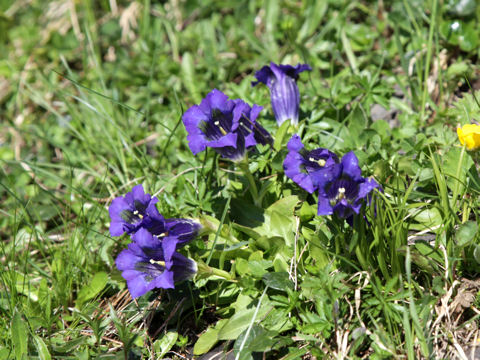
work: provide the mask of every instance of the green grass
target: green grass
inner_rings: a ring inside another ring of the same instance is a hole
[[[265,354],[266,359],[331,358],[451,358],[463,351],[469,356],[478,323],[478,286],[475,281],[480,270],[480,239],[478,229],[480,182],[476,156],[459,146],[455,126],[479,120],[480,109],[473,95],[478,87],[478,24],[480,9],[474,1],[242,1],[39,1],[21,2],[0,0],[0,251],[3,266],[0,277],[0,359],[174,358],[197,357],[218,346],[244,360]],[[314,71],[302,74],[298,82],[302,100],[299,132],[307,148],[326,147],[342,156],[353,149],[366,176],[374,176],[384,189],[367,210],[352,226],[331,217],[316,217],[316,195],[308,195],[284,175],[282,164],[292,129],[276,127],[266,86],[251,87],[254,72],[271,61],[284,64],[309,63]],[[138,183],[159,198],[158,209],[165,217],[190,217],[204,224],[204,234],[186,247],[183,253],[218,270],[178,285],[175,290],[157,290],[132,301],[114,260],[130,239],[110,237],[108,207],[113,198],[123,195]],[[274,148],[262,147],[248,158],[252,178],[244,178],[241,167],[221,159],[211,150],[192,156],[180,116],[215,87],[231,97],[264,106],[258,121],[276,137]],[[252,182],[256,183],[261,200],[251,197]],[[390,111],[378,117],[378,104]],[[456,306],[467,292],[470,300]]]

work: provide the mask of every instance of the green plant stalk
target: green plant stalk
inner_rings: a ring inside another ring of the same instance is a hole
[[[363,270],[367,271],[373,266],[369,266],[369,245],[366,238],[365,233],[365,225],[363,217],[359,216],[356,216],[354,222],[354,230],[356,230],[359,238],[357,243],[355,246],[355,253],[360,264]]]
[[[217,241],[218,241],[218,237],[225,221],[226,215],[228,211],[230,205],[231,197],[228,197],[227,202],[225,205],[221,220],[217,230],[215,234],[214,243],[213,241],[212,247],[207,259],[206,263],[207,267],[211,260]]]
[[[460,157],[456,171],[455,178],[456,180],[452,198],[452,202],[451,204],[452,208],[455,208],[456,201],[459,194],[459,188],[461,184],[460,180],[460,176],[464,161],[464,156],[466,151],[466,147],[465,144],[462,148],[461,152]]]
[[[258,189],[256,185],[255,180],[252,174],[249,169],[248,160],[248,155],[246,155],[244,159],[240,162],[238,163],[241,170],[243,171],[244,175],[248,181],[249,185],[249,190],[252,196],[255,205],[261,208],[262,200],[259,196]]]
[[[427,47],[427,51],[425,69],[423,81],[424,81],[424,84],[421,108],[421,120],[423,121],[425,114],[425,106],[427,101],[428,91],[427,81],[430,70],[430,64],[432,56],[433,39],[434,31],[436,26],[437,6],[437,0],[433,0],[433,6],[430,23],[429,33]]]

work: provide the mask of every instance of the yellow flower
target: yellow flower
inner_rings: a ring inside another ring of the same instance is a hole
[[[461,144],[466,146],[467,150],[471,151],[476,150],[480,148],[480,126],[475,124],[468,124],[457,128],[457,133]]]

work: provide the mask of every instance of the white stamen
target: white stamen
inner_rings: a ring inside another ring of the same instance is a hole
[[[319,159],[317,160],[313,157],[309,157],[309,161],[311,162],[315,162],[320,166],[322,167],[325,166],[326,162],[324,159]]]
[[[244,128],[249,132],[253,131],[246,126],[248,125],[246,125],[242,122],[240,122],[240,125]]]
[[[338,193],[340,194],[344,194],[346,190],[344,190],[346,189],[342,187],[338,189]]]
[[[133,215],[138,215],[138,210],[134,210],[133,213]]]
[[[219,126],[220,124],[220,122],[219,121],[215,121],[214,124],[214,125]]]
[[[163,261],[157,261],[153,259],[151,259],[148,261],[152,264],[155,264],[165,267],[165,262]]]

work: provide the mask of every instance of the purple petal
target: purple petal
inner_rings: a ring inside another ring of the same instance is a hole
[[[134,186],[131,191],[132,193],[134,202],[137,201],[138,201],[144,204],[148,203],[151,199],[151,197],[149,194],[145,194],[145,192],[142,185],[140,184],[135,186]]]
[[[333,209],[328,198],[319,194],[318,201],[318,205],[317,214],[320,216],[328,215],[332,215],[333,213]]]
[[[289,141],[287,145],[288,150],[298,152],[302,149],[304,148],[304,146],[300,138],[297,134],[296,135],[295,133]]]
[[[248,148],[257,145],[257,140],[255,139],[255,135],[253,132],[251,133],[245,137],[245,148]]]
[[[162,246],[162,241],[158,237],[154,236],[147,230],[141,227],[132,237],[134,244],[138,245],[143,253],[143,257],[149,261],[150,259],[164,261],[165,258]]]
[[[283,164],[285,175],[295,182],[301,187],[310,193],[313,193],[315,189],[311,178],[308,174],[301,171],[301,167],[303,162],[303,159],[299,153],[293,151],[288,153],[285,159]]]
[[[191,220],[187,219],[179,219],[174,218],[167,220],[167,226],[169,235],[177,237],[181,243],[187,242],[193,240],[197,236],[200,229],[201,225]]]
[[[155,279],[152,283],[154,287],[167,289],[170,288],[174,288],[174,279],[175,273],[171,271],[167,270],[163,273],[163,274],[155,278]]]
[[[299,74],[304,71],[310,71],[313,69],[307,64],[297,64],[295,67],[294,71],[296,76],[298,77]]]
[[[329,166],[328,161],[324,167],[311,173],[310,174],[313,184],[315,188],[323,188],[329,183],[333,181],[338,178],[341,174],[342,166],[339,164],[334,163]]]
[[[259,114],[263,109],[263,107],[256,104],[253,104],[250,114],[249,118],[251,122],[255,123],[256,120]]]
[[[197,271],[197,265],[193,260],[189,259],[178,253],[174,253],[172,260],[173,264],[171,268],[174,273],[174,278],[175,282],[182,281],[192,277]]]
[[[263,145],[269,144],[272,145],[274,141],[272,137],[268,131],[259,124],[255,122],[254,129],[254,137],[257,142]]]
[[[136,263],[142,260],[143,256],[138,255],[143,254],[140,248],[135,244],[129,244],[128,249],[123,250],[117,257],[115,261],[117,268],[122,271],[125,270],[134,269]]]
[[[127,202],[123,197],[116,197],[112,202],[109,208],[109,214],[112,221],[122,221],[123,223],[123,220],[121,216],[122,211],[127,210],[131,210],[130,206]]]
[[[203,135],[199,134],[192,133],[187,136],[187,141],[189,142],[189,146],[193,154],[194,155],[195,155],[205,150],[207,146],[207,142],[204,137]]]
[[[206,97],[201,103],[200,107],[207,113],[209,113],[211,109],[217,109],[223,112],[231,111],[231,106],[229,102],[228,96],[222,92],[214,88]]]
[[[258,83],[262,83],[268,86],[270,85],[270,80],[272,76],[274,76],[272,71],[269,66],[263,66],[260,70],[255,73],[255,77],[256,77],[258,81],[252,82],[252,86],[256,86]]]
[[[373,190],[378,189],[379,191],[383,191],[380,185],[372,178],[367,178],[366,181],[359,185],[359,191],[357,199],[355,203],[359,205],[360,206],[365,202],[368,204],[370,204],[372,198],[371,194]]]
[[[294,124],[298,124],[298,118],[300,98],[298,87],[295,80],[292,77],[284,76],[281,78],[276,80],[271,87],[271,102],[273,111],[278,125],[281,125],[284,121],[289,120]]]
[[[162,245],[165,261],[171,261],[173,255],[176,249],[177,245],[179,241],[177,237],[171,236],[167,236],[162,239]]]
[[[140,275],[132,278],[129,280],[127,280],[127,286],[131,295],[132,298],[136,298],[142,295],[143,295],[154,288],[154,284],[151,283],[153,282],[147,282],[144,277],[145,276]]]
[[[132,239],[139,247],[143,249],[146,248],[155,248],[160,246],[160,244],[159,240],[152,235],[149,231],[144,228],[140,228],[136,233],[132,235]]]
[[[348,152],[350,153],[345,154],[342,158],[341,162],[343,166],[343,174],[347,175],[351,178],[356,181],[362,179],[361,172],[361,170],[358,164],[358,159],[355,155],[353,151]]]
[[[124,222],[122,221],[111,221],[110,224],[110,228],[109,228],[111,237],[112,236],[120,236],[124,234],[125,232],[124,226]]]
[[[207,142],[208,146],[214,148],[220,148],[230,146],[234,148],[238,147],[237,146],[237,136],[239,136],[235,133],[229,133],[217,140]]]

